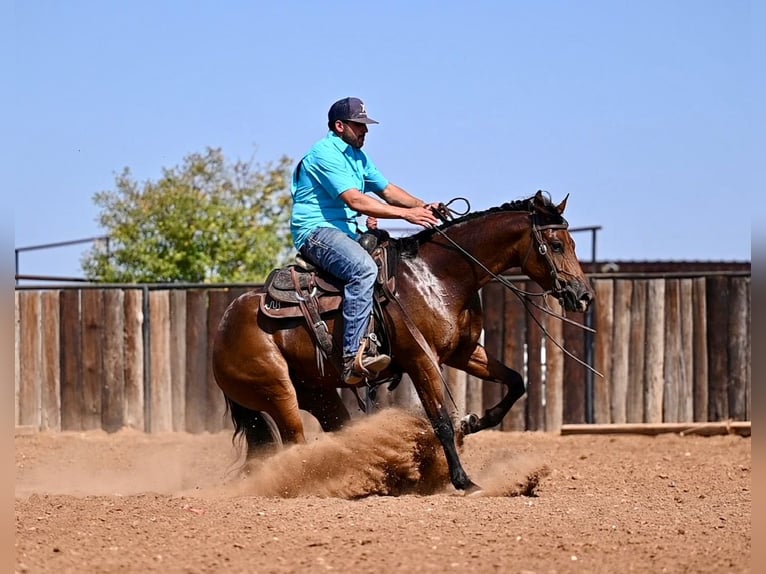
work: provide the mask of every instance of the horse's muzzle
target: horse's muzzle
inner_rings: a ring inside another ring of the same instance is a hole
[[[565,310],[575,312],[586,312],[594,298],[593,293],[588,286],[577,282],[567,282],[561,290],[555,293],[556,296]]]

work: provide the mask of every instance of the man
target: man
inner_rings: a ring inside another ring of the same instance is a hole
[[[372,311],[373,291],[378,269],[371,256],[357,241],[365,228],[356,221],[359,214],[367,215],[372,227],[378,218],[403,219],[413,224],[429,227],[438,223],[431,206],[390,182],[382,175],[362,149],[369,125],[379,123],[368,116],[363,101],[350,96],[334,103],[328,113],[329,135],[316,143],[300,162],[293,173],[291,229],[295,247],[307,259],[344,282],[343,316],[344,322],[343,349],[343,382],[352,385],[360,383],[368,374],[373,375],[385,369],[390,362],[390,357],[381,354],[356,358],[358,352],[365,349],[363,343]],[[384,201],[371,196],[373,192]]]

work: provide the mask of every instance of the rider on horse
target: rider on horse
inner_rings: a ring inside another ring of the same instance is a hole
[[[362,150],[368,124],[380,123],[367,116],[363,101],[349,96],[334,103],[328,113],[329,134],[314,145],[298,164],[293,174],[291,190],[292,198],[291,230],[295,246],[303,257],[344,282],[343,315],[344,324],[343,343],[343,383],[355,385],[363,381],[367,373],[376,374],[388,366],[391,358],[385,355],[364,353],[369,348],[364,341],[372,312],[373,294],[378,268],[370,255],[357,240],[367,228],[356,220],[360,214],[368,216],[367,225],[375,227],[377,218],[402,219],[413,224],[429,227],[439,223],[433,211],[438,204],[427,204],[386,179]],[[374,192],[382,201],[370,196]]]

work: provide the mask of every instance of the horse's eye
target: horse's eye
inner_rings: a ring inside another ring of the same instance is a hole
[[[564,247],[562,242],[558,241],[555,241],[551,243],[551,249],[556,253],[563,253],[564,251]]]

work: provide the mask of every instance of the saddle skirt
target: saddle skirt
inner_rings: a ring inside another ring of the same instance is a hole
[[[308,264],[298,254],[295,264],[273,270],[266,279],[259,305],[260,312],[269,317],[277,319],[304,317],[307,306],[314,307],[318,315],[322,316],[340,309],[342,305],[344,286],[342,281]],[[376,246],[371,254],[378,267],[378,276],[376,282],[376,298],[381,301],[385,297],[380,286],[385,284],[389,293],[395,293],[395,273],[391,272],[388,249],[385,245]]]
[[[272,271],[265,282],[260,303],[260,310],[263,314],[275,319],[300,317],[304,315],[301,303],[315,304],[320,315],[326,314],[340,308],[342,302],[343,284],[337,279],[331,276],[323,274],[317,270],[309,272],[298,265],[290,265]]]

